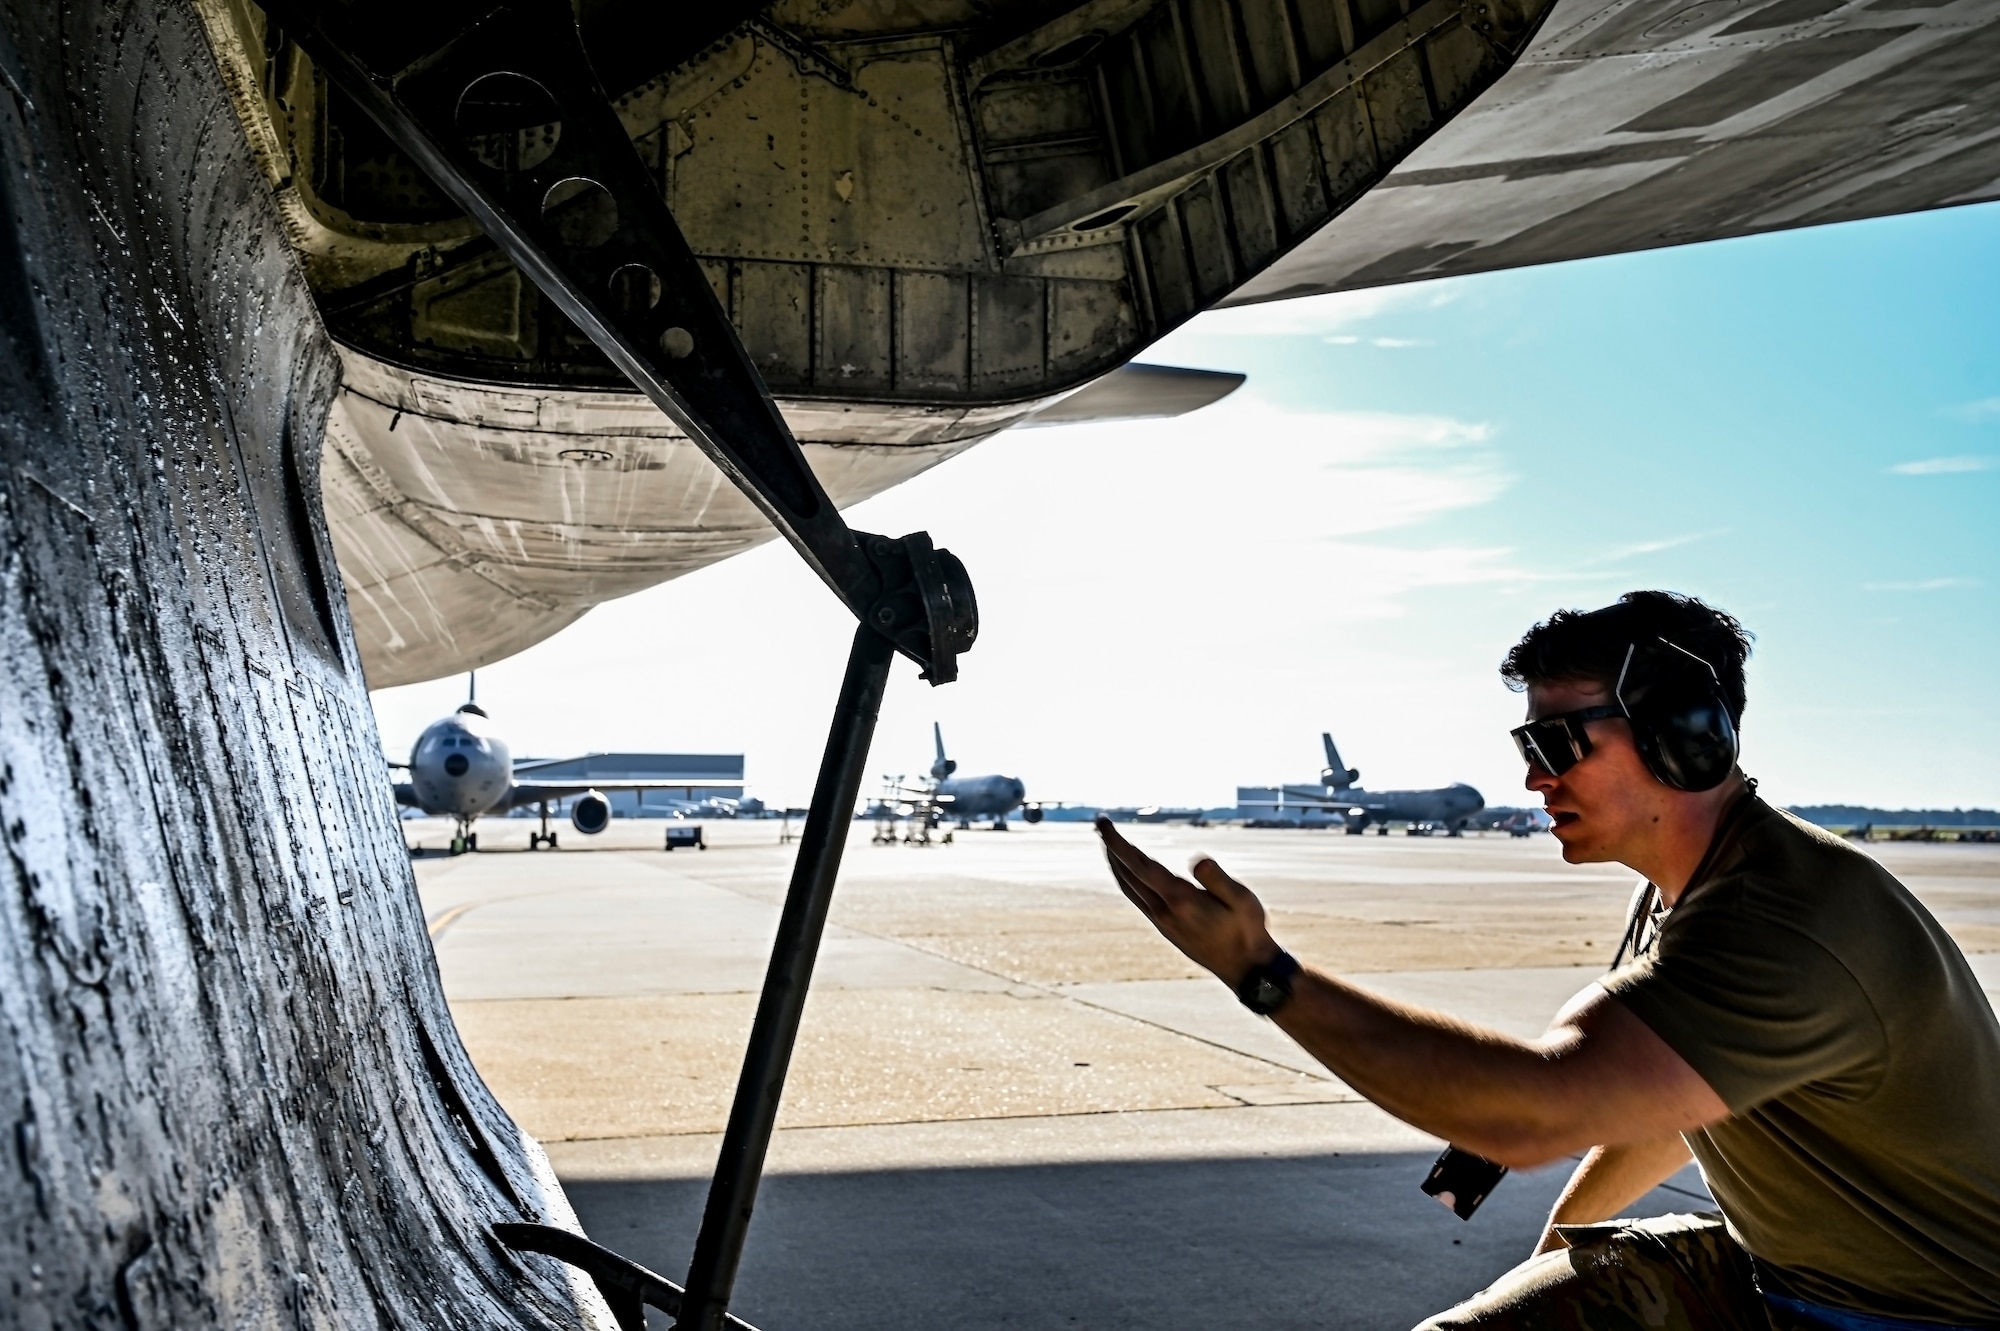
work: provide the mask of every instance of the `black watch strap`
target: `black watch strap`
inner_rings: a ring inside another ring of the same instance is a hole
[[[1274,1014],[1292,995],[1293,980],[1301,968],[1295,958],[1281,948],[1270,961],[1254,967],[1245,975],[1236,988],[1237,997],[1250,1011],[1267,1016]]]

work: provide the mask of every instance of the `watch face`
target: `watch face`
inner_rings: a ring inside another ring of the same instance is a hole
[[[1253,992],[1256,1008],[1260,1011],[1268,1012],[1280,1004],[1289,996],[1287,991],[1275,983],[1267,976],[1260,976]]]

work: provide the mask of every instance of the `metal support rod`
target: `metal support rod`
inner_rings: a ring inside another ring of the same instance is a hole
[[[840,864],[895,649],[888,639],[865,623],[857,627],[728,1122],[689,1271],[676,1331],[720,1331],[724,1322]]]

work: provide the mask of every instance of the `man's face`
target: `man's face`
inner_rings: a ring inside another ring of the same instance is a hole
[[[1592,752],[1559,777],[1530,764],[1524,785],[1542,797],[1567,863],[1628,862],[1657,833],[1670,809],[1672,792],[1652,775],[1637,752],[1628,722],[1618,717],[1587,723]],[[1608,687],[1584,682],[1554,682],[1529,685],[1527,720],[1534,720],[1612,702]]]

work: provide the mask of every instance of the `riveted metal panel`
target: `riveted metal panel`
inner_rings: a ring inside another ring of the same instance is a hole
[[[960,393],[968,386],[970,351],[970,296],[966,277],[931,273],[904,273],[897,276],[895,285],[897,369],[897,388],[910,391]]]
[[[974,101],[981,140],[988,152],[1026,143],[1068,139],[1093,133],[1096,122],[1090,85],[1081,79],[1041,77],[996,81],[982,89]]]
[[[1252,271],[1261,270],[1278,251],[1279,241],[1276,212],[1271,194],[1264,154],[1259,148],[1232,159],[1219,177],[1226,196],[1230,230],[1244,265]]]
[[[804,387],[812,380],[813,270],[808,265],[746,261],[735,266],[733,315],[750,356],[772,388]]]
[[[1121,174],[1157,160],[1165,154],[1141,49],[1132,39],[1109,43],[1101,66],[1106,106],[1106,116],[1116,157],[1116,170]]]
[[[1438,104],[1448,107],[1462,103],[1471,91],[1497,70],[1501,62],[1497,51],[1462,21],[1454,21],[1443,26],[1427,39],[1423,47],[1430,74],[1430,85]]]
[[[410,324],[419,342],[446,350],[471,352],[505,361],[525,361],[533,358],[537,351],[536,314],[539,302],[511,262],[496,253],[488,261],[456,268],[439,279],[414,285],[410,297]]]
[[[1150,215],[1136,227],[1139,247],[1145,263],[1157,323],[1164,327],[1171,327],[1188,317],[1200,307],[1199,295],[1190,268],[1177,211],[1166,207]]]
[[[1199,182],[1181,195],[1179,206],[1192,262],[1197,298],[1205,305],[1235,285],[1237,273],[1230,230],[1213,177]]]
[[[984,260],[985,230],[978,198],[965,188],[971,172],[954,84],[943,47],[932,43],[917,49],[855,52],[852,92],[813,76],[800,79],[804,139],[808,146],[803,195],[811,253],[830,261],[929,268],[977,266]]]
[[[1234,9],[1229,0],[1183,0],[1186,27],[1197,67],[1202,95],[1215,125],[1235,124],[1251,113],[1251,87],[1246,80]]]
[[[1399,0],[1352,0],[1357,39],[1364,40],[1384,30],[1401,17],[1404,11]]]
[[[1162,155],[1175,152],[1200,141],[1203,117],[1190,64],[1183,44],[1175,6],[1171,3],[1162,3],[1132,31],[1150,86],[1156,141],[1154,150]]]
[[[817,270],[818,284],[814,304],[818,337],[814,378],[815,385],[886,392],[892,385],[893,357],[891,306],[891,273],[889,269],[824,266]]]
[[[991,186],[990,201],[996,215],[1008,218],[1026,217],[1099,188],[1110,179],[1100,149],[1095,142],[1073,142],[1046,147],[1030,155],[992,160],[986,173]]]
[[[1324,69],[1346,53],[1352,44],[1351,31],[1347,31],[1345,0],[1299,0],[1294,12],[1297,20],[1303,73],[1309,75]]]
[[[726,312],[732,310],[731,275],[731,265],[727,259],[705,258],[700,261],[702,269],[718,302]]]
[[[947,272],[975,279],[1118,275],[1105,259],[1132,244],[1159,273],[1136,274],[1151,327],[1165,327],[1292,245],[1414,143],[1486,77],[1485,57],[1454,27],[1458,0],[1424,0],[1355,16],[1349,0],[1083,0],[1045,16],[964,11],[954,28],[879,7],[784,6],[617,96],[616,107],[743,336],[778,388],[856,400],[968,402],[1034,385],[1003,339],[982,358],[977,313],[968,313],[966,373],[929,368],[955,359],[941,343],[897,351],[898,341],[932,325],[882,296],[907,277],[912,300]],[[540,294],[482,269],[481,242],[458,221],[416,216],[428,205],[381,172],[399,168],[357,137],[353,163],[342,158],[343,125],[354,111],[328,99],[301,55],[245,50],[244,64],[261,75],[262,123],[313,170],[290,174],[272,164],[274,187],[297,195],[296,218],[316,279],[343,290],[332,314],[338,334],[375,354],[446,374],[617,389],[618,374]],[[313,185],[348,167],[377,174],[340,196],[413,217],[371,219],[365,245]],[[867,286],[857,305],[798,297],[800,280],[821,295]],[[1533,21],[1527,8],[1495,18],[1494,0],[1469,0],[1488,23]],[[624,31],[603,6],[584,15],[584,33]],[[628,76],[646,62],[623,48],[605,57]],[[783,310],[809,326],[780,329]],[[246,12],[248,0],[204,0]],[[1068,362],[1042,355],[1043,374]]]
[[[1349,91],[1331,100],[1314,115],[1312,125],[1317,137],[1325,174],[1327,192],[1334,206],[1342,205],[1374,181],[1382,168],[1376,149],[1376,137],[1369,120],[1368,102],[1357,92]]]
[[[1138,335],[1139,322],[1130,285],[1124,282],[1084,281],[1053,281],[1048,286],[1050,340],[1049,372],[1065,379],[1116,365],[1114,348],[1126,345]]]
[[[973,371],[975,385],[990,392],[1034,384],[1045,372],[1047,341],[1046,284],[1038,279],[975,279],[972,288],[974,314],[973,335]]]
[[[1272,105],[1291,93],[1301,81],[1300,67],[1287,0],[1237,0],[1243,35],[1243,51],[1246,55],[1255,108],[1260,109]]]
[[[1378,159],[1385,164],[1397,161],[1420,142],[1433,123],[1434,116],[1424,79],[1421,59],[1416,51],[1405,49],[1368,76],[1363,86]]]
[[[1311,120],[1301,120],[1276,136],[1270,145],[1279,224],[1287,239],[1305,234],[1325,219],[1328,209],[1327,194],[1320,170],[1318,145]]]

